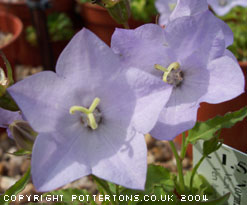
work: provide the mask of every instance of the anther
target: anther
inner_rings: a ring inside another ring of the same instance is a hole
[[[162,79],[163,81],[176,87],[177,86],[183,81],[183,73],[180,68],[180,64],[178,62],[174,62],[169,65],[168,68],[166,68],[158,64],[155,64],[155,68],[164,72]]]

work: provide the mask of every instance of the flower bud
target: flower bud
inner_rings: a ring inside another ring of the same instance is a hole
[[[8,84],[8,80],[3,69],[0,67],[0,85],[5,86]]]
[[[32,151],[33,144],[35,140],[38,133],[35,132],[31,127],[28,122],[20,120],[16,120],[11,124],[9,125],[9,129],[18,147],[22,149]]]
[[[123,0],[117,1],[111,0],[113,1],[109,1],[108,4],[105,4],[105,8],[106,8],[108,12],[117,23],[122,24],[126,24],[130,16],[130,10],[129,1],[127,0]]]

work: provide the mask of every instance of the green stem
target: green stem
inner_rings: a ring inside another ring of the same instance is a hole
[[[195,166],[192,171],[191,177],[190,180],[190,190],[192,191],[194,177],[199,167],[205,158],[207,156],[202,156],[201,158]]]
[[[182,134],[182,142],[181,153],[180,157],[181,155],[181,159],[182,161],[185,157],[188,145],[188,142],[186,138],[186,134],[184,131]]]
[[[119,185],[116,185],[116,195],[119,196]]]
[[[96,183],[97,184],[103,188],[108,195],[110,195],[111,200],[112,204],[117,205],[118,205],[118,203],[114,201],[113,193],[111,191],[107,183],[104,182],[104,181],[93,175],[92,176]]]
[[[177,165],[178,174],[179,178],[179,182],[181,191],[182,192],[184,193],[185,191],[185,187],[183,174],[182,161],[179,156],[174,143],[173,141],[169,141],[170,145],[175,157]]]

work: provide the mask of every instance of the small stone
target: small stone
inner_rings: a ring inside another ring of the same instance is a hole
[[[26,173],[28,169],[31,165],[31,161],[28,159],[26,159],[26,161],[25,159],[21,165],[20,169],[21,173],[22,174]]]
[[[185,158],[182,162],[182,165],[184,169],[190,169],[192,166],[192,162],[189,158]]]
[[[156,141],[155,143],[155,147],[152,148],[151,151],[155,158],[155,161],[158,162],[163,162],[168,161],[172,158],[173,154],[169,145],[166,141]]]
[[[18,179],[13,178],[5,176],[2,176],[0,179],[0,188],[4,191],[5,191],[10,187],[15,184],[18,180]]]
[[[24,157],[20,156],[16,156],[9,154],[7,153],[13,153],[13,152],[17,151],[17,149],[16,147],[12,147],[6,152],[9,152],[4,154],[4,155],[3,159],[8,170],[8,176],[13,177],[17,175],[20,175],[21,173],[20,168],[24,160]]]
[[[2,176],[4,172],[4,165],[1,161],[0,163],[0,176]]]
[[[147,148],[150,149],[155,146],[155,141],[156,141],[150,134],[146,134],[145,136],[145,140],[147,145]]]
[[[149,164],[153,164],[155,161],[155,156],[150,152],[148,152],[147,159],[147,163]]]

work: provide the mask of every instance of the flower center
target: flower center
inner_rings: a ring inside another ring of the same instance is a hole
[[[70,109],[70,114],[74,114],[77,111],[82,113],[81,116],[81,121],[85,127],[86,126],[87,126],[94,130],[98,128],[98,123],[100,123],[101,119],[101,114],[98,108],[97,107],[100,102],[100,99],[96,97],[93,101],[89,108],[86,108],[82,106],[72,106]]]
[[[164,72],[163,77],[163,81],[169,84],[174,86],[175,87],[179,86],[182,83],[184,75],[183,74],[182,70],[180,68],[180,64],[177,62],[173,62],[175,63],[170,64],[168,68],[166,68],[158,64],[155,64],[155,68]]]

